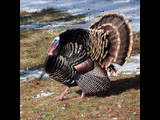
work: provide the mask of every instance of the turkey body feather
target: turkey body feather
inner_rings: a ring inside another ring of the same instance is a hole
[[[54,50],[52,55],[47,57],[45,63],[45,70],[49,75],[49,76],[65,85],[70,86],[74,86],[78,85],[84,93],[91,93],[100,92],[108,89],[110,84],[110,80],[107,75],[107,71],[113,72],[117,71],[111,63],[115,63],[120,65],[124,65],[129,57],[132,47],[131,28],[127,21],[125,20],[123,15],[119,15],[116,13],[105,14],[102,18],[95,22],[87,29],[76,28],[67,30],[59,35],[59,44]]]

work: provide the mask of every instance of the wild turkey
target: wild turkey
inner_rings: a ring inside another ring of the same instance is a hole
[[[84,95],[90,93],[94,93],[108,90],[110,83],[110,79],[108,78],[107,71],[112,73],[117,71],[112,63],[114,63],[123,66],[130,55],[132,47],[131,28],[127,20],[125,20],[123,15],[120,15],[116,13],[110,13],[106,14],[97,21],[90,25],[88,29],[75,28],[67,30],[54,39],[50,47],[50,51],[46,59],[45,64],[45,72],[52,78],[67,86],[66,90],[65,90],[57,100],[62,100],[65,94],[71,86],[79,86],[82,91],[82,95],[80,97],[81,100],[84,96]]]

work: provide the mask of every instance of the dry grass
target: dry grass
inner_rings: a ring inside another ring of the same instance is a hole
[[[22,10],[20,10],[20,16],[23,16],[29,14],[29,12]]]
[[[65,86],[55,81],[42,80],[40,84],[38,85],[33,85],[34,81],[29,82],[25,82],[21,81],[20,88],[20,102],[21,106],[20,109],[22,113],[20,115],[21,120],[27,120],[25,119],[36,120],[44,119],[49,120],[53,119],[56,120],[112,120],[117,118],[117,120],[139,120],[140,118],[140,76],[133,75],[127,76],[128,75],[123,75],[121,76],[115,77],[111,77],[112,83],[111,81],[111,86],[109,91],[98,94],[92,95],[87,95],[82,101],[76,100],[74,99],[76,98],[80,95],[81,91],[78,87],[74,87],[70,89],[69,93],[67,94],[66,95],[65,99],[62,101],[55,102],[54,100],[62,93],[65,88]],[[50,92],[55,92],[52,95],[45,97],[36,98],[37,94],[41,94],[43,90],[45,93]]]
[[[80,19],[86,16],[84,15],[76,15],[74,16],[67,12],[60,11],[53,8],[47,8],[45,9],[40,10],[42,11],[30,12],[31,13],[24,11],[20,11],[20,25],[23,25],[30,24],[34,21],[44,22],[59,21],[67,21],[76,20],[81,22],[82,20]],[[76,23],[79,24],[81,23]]]
[[[132,56],[137,54],[140,53],[140,31],[136,32],[137,31],[133,31],[133,46],[131,54]]]
[[[48,9],[43,9],[39,12],[33,12],[32,15],[32,19],[40,22],[48,22],[63,18],[71,16],[72,15],[66,12],[63,12],[56,10],[52,8],[46,8]]]
[[[63,31],[49,31],[49,32],[41,30],[29,30],[27,31],[20,31],[20,69],[26,69],[28,67],[30,69],[36,68],[38,67],[42,67],[42,66],[47,55],[49,51],[49,46],[52,40],[62,32]]]

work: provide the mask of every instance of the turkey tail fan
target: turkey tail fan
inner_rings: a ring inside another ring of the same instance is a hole
[[[130,57],[130,54],[132,50],[132,43],[133,45],[132,37],[132,33],[130,24],[128,24],[128,21],[124,21],[120,27],[118,27],[118,31],[120,35],[120,38],[121,42],[118,55],[117,60],[118,61],[114,62],[120,65],[124,65],[126,64],[126,60]]]
[[[116,13],[110,13],[106,14],[103,16],[98,20],[93,23],[88,27],[91,29],[96,29],[101,26],[105,24],[111,23],[112,25],[118,27],[124,20],[124,16],[122,15],[120,15]]]
[[[106,50],[107,50],[107,54],[105,58],[105,56],[103,57],[104,59],[102,61],[102,66],[106,66],[105,67],[106,70],[110,65],[111,63],[116,61],[120,45],[119,35],[115,27],[110,24],[106,24],[108,25],[103,25],[99,27],[98,26],[98,30],[103,29],[105,33],[106,32],[107,32],[108,38],[108,44]]]
[[[103,68],[104,64],[106,69],[112,62],[117,64],[121,65],[121,66],[125,64],[127,59],[129,58],[132,48],[132,40],[131,33],[132,33],[130,25],[127,20],[125,20],[123,15],[115,13],[110,13],[106,14],[98,20],[90,25],[89,28],[90,29],[104,30],[108,35],[108,43],[107,48],[108,50],[106,55],[101,64]]]

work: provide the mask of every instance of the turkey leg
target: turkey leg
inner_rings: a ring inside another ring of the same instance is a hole
[[[58,99],[55,100],[58,101],[62,101],[64,97],[64,96],[68,91],[70,89],[69,85],[65,90],[58,98]]]
[[[84,98],[85,94],[86,93],[82,92],[80,97],[79,97],[75,99],[82,100]]]

